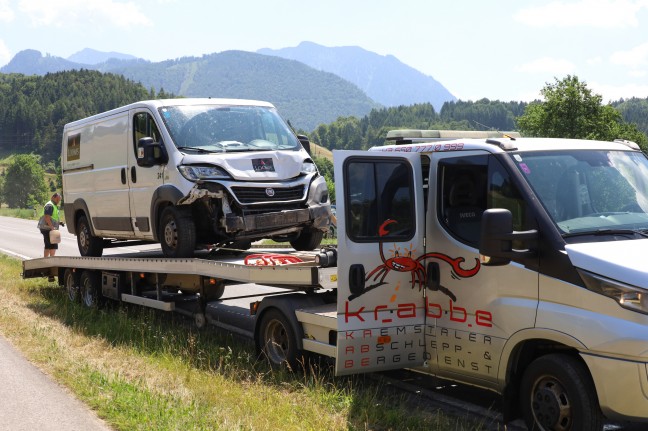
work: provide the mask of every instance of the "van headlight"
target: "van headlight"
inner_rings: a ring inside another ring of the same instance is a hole
[[[303,174],[317,173],[317,168],[315,164],[313,162],[309,161],[304,161],[302,165],[301,172]]]
[[[193,165],[180,165],[178,168],[181,174],[187,179],[191,181],[210,179],[229,179],[230,176],[224,169],[214,165],[205,165],[201,166]]]
[[[618,302],[621,307],[641,313],[648,314],[648,290],[622,283],[618,281],[609,279],[599,275],[580,269],[578,271],[586,286],[590,290],[611,298]]]

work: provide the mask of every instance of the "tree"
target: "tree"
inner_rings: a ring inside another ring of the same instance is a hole
[[[3,187],[6,202],[10,208],[33,208],[43,204],[46,200],[48,196],[47,188],[44,177],[45,173],[40,163],[40,158],[32,154],[21,154],[14,157],[7,168]]]
[[[523,135],[532,136],[605,140],[624,139],[635,141],[644,149],[648,148],[648,140],[644,134],[637,130],[636,125],[624,122],[619,111],[610,105],[602,105],[602,96],[593,93],[584,82],[579,81],[578,77],[569,75],[553,84],[548,84],[540,91],[544,98],[544,102],[535,102],[528,105],[523,115],[518,118],[518,125]]]

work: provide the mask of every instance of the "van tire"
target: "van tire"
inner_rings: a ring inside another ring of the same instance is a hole
[[[82,214],[79,218],[76,225],[76,231],[78,248],[81,256],[86,257],[101,257],[103,252],[103,238],[92,235],[92,231],[86,216]]]
[[[559,430],[586,431],[602,430],[604,424],[595,388],[588,370],[584,364],[577,358],[563,354],[548,354],[537,359],[530,364],[523,375],[520,390],[521,408],[525,422],[529,430]]]
[[[323,238],[324,233],[320,230],[305,228],[296,239],[290,241],[291,246],[298,251],[308,251],[313,250],[319,247]]]
[[[192,257],[196,246],[196,228],[189,211],[172,206],[164,208],[161,217],[159,236],[163,253],[166,257],[175,258],[179,258]]]

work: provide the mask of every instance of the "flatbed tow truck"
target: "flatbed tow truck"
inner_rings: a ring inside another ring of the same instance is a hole
[[[58,276],[70,299],[94,308],[109,299],[191,315],[199,327],[209,323],[251,337],[273,365],[296,364],[303,352],[333,357],[337,375],[405,368],[490,390],[501,395],[505,422],[522,417],[529,428],[544,430],[601,430],[605,420],[648,422],[648,271],[644,270],[648,247],[648,159],[634,142],[622,141],[607,142],[519,137],[511,134],[470,132],[466,138],[453,139],[449,131],[397,131],[387,136],[394,143],[364,151],[334,151],[338,247],[307,253],[245,253],[237,256],[184,258],[140,257],[58,257],[23,261],[23,277]],[[281,288],[278,292],[222,298],[231,283],[253,283]]]

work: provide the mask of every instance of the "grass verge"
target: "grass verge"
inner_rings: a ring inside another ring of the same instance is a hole
[[[131,306],[109,306],[101,310],[90,310],[68,301],[60,287],[43,279],[24,280],[20,278],[21,263],[11,258],[0,255],[0,332],[31,361],[73,392],[117,430],[449,430],[479,430],[479,425],[420,407],[415,396],[396,394],[388,388],[362,376],[335,378],[327,367],[305,372],[272,371],[265,362],[256,359],[253,345],[210,327],[198,332],[182,316]]]

